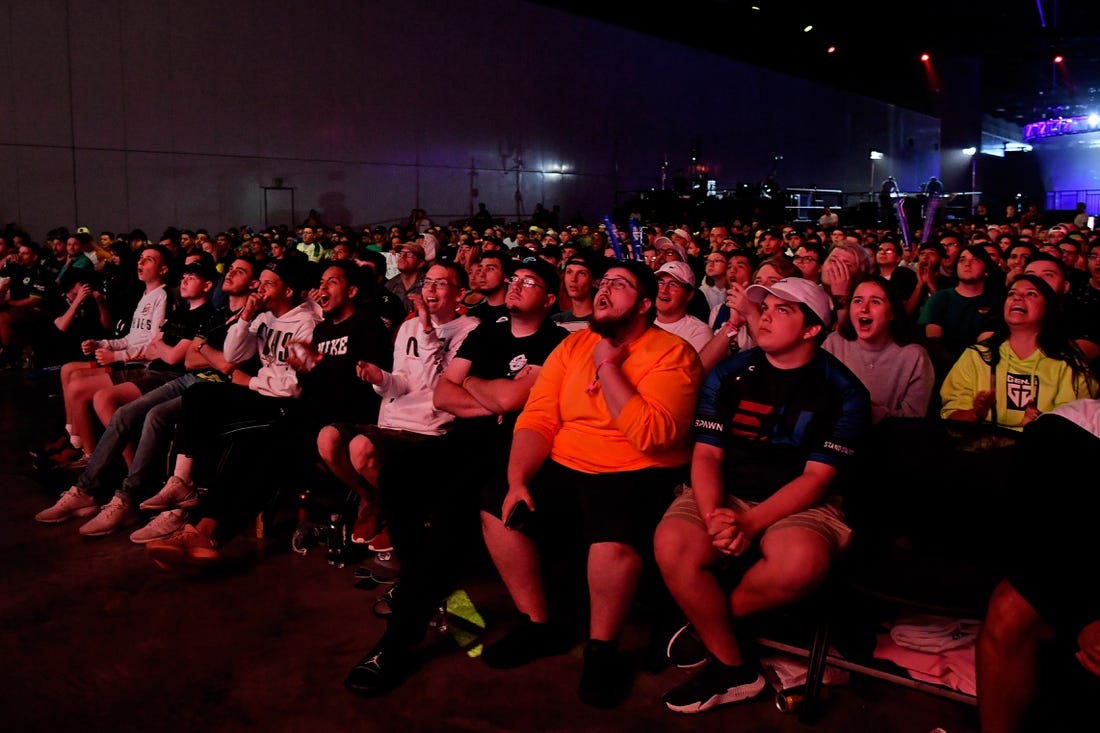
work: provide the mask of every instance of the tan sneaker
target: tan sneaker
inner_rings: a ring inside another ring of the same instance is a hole
[[[73,486],[64,493],[54,505],[36,514],[35,520],[42,523],[55,524],[64,522],[75,517],[86,517],[96,514],[99,510],[99,506],[95,498],[84,493],[77,486]]]
[[[186,524],[186,511],[182,509],[173,509],[159,514],[146,525],[130,534],[130,541],[140,544],[146,544],[150,542],[167,539],[181,530]]]
[[[133,523],[137,520],[137,514],[132,510],[130,499],[116,494],[108,503],[101,508],[98,514],[79,528],[80,534],[86,536],[104,536],[112,533],[121,528]]]
[[[174,508],[189,508],[198,504],[198,494],[193,482],[181,478],[174,475],[169,478],[164,486],[157,494],[142,502],[139,507],[142,511],[159,512]]]

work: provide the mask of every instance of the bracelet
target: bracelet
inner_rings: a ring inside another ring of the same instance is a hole
[[[586,388],[586,393],[590,395],[595,395],[599,387],[600,378],[599,371],[602,367],[608,364],[615,364],[611,359],[604,359],[596,365],[595,372],[595,376],[592,382]]]

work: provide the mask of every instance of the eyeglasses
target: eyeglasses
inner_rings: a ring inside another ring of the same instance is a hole
[[[898,254],[898,250],[891,248],[880,247],[877,251],[879,253]]]
[[[428,288],[443,289],[453,284],[445,279],[424,279],[422,287],[426,289]]]
[[[1095,262],[1100,261],[1100,254],[1094,253],[1088,255],[1086,259],[1090,262]]]
[[[545,285],[530,277],[521,278],[514,275],[506,279],[510,286],[518,285],[525,289],[529,289],[537,287],[545,289]]]
[[[605,288],[617,292],[624,292],[627,288],[636,289],[638,288],[625,278],[605,277],[598,281],[597,285],[597,289],[601,289]]]
[[[409,250],[401,250],[395,255],[398,257],[418,257],[417,253]]]
[[[818,258],[811,256],[797,255],[792,258],[793,263],[806,263],[804,264],[814,263],[818,262]]]
[[[658,289],[665,288],[678,288],[676,289],[686,290],[688,286],[680,282],[669,277],[658,279]]]

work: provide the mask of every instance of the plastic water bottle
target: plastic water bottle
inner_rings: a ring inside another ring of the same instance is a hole
[[[331,513],[330,520],[326,539],[327,543],[326,557],[330,565],[342,569],[345,565],[343,534],[343,525],[340,513]]]

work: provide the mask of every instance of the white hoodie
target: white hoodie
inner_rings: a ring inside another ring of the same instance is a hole
[[[127,335],[122,338],[98,341],[99,346],[111,349],[117,361],[125,361],[142,360],[144,348],[160,333],[167,314],[169,296],[166,288],[163,284],[143,294],[133,313],[130,327]]]
[[[239,319],[229,327],[224,344],[223,355],[227,361],[238,363],[245,361],[258,353],[261,365],[256,375],[249,380],[249,388],[263,395],[273,397],[298,397],[300,392],[297,374],[287,362],[287,357],[290,353],[288,345],[291,341],[303,341],[311,344],[314,328],[323,318],[322,310],[315,301],[307,299],[277,319],[269,310],[257,314],[250,323]]]
[[[383,399],[377,423],[379,427],[413,432],[426,435],[441,435],[454,418],[452,414],[435,408],[433,404],[434,390],[441,374],[449,364],[468,334],[479,324],[478,318],[463,315],[441,325],[435,325],[432,333],[426,335],[419,317],[409,318],[401,324],[395,337],[393,372],[383,372],[383,381],[373,387]]]

